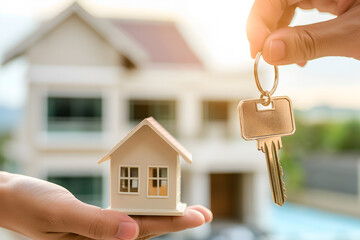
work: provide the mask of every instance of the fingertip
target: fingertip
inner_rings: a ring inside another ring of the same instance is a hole
[[[137,238],[139,234],[139,228],[138,224],[134,221],[130,221],[132,222],[121,222],[119,225],[118,231],[116,235],[116,239],[119,240],[133,240]]]
[[[133,231],[132,234],[133,238],[130,239],[137,239],[137,236],[138,238],[140,232],[140,228],[138,224],[135,220],[131,218],[132,220],[133,227]]]
[[[296,64],[299,65],[297,66],[303,67],[308,63],[306,62],[301,62]]]
[[[185,214],[190,220],[191,218],[191,224],[190,228],[198,227],[204,224],[205,222],[205,218],[203,214],[198,211],[191,209],[187,209]]]
[[[262,54],[265,61],[270,64],[275,65],[286,58],[286,46],[284,41],[280,39],[272,38],[270,38],[265,42],[263,50],[263,54]]]
[[[292,48],[293,50],[292,44],[289,43],[289,37],[295,29],[289,28],[284,28],[276,31],[271,34],[266,40],[264,44],[262,55],[264,60],[269,64],[274,65],[282,65],[294,63],[295,62],[291,62],[290,57],[292,54]]]
[[[196,206],[191,206],[188,208],[195,210],[199,212],[204,216],[205,222],[206,223],[208,223],[212,221],[213,219],[213,213],[209,209],[204,207],[200,205],[194,205]]]
[[[80,204],[76,207],[77,211],[73,211],[73,209],[66,209],[65,214],[66,212],[67,219],[71,219],[65,223],[66,224],[62,230],[62,232],[70,232],[93,239],[106,239],[129,240],[136,239],[139,233],[139,227],[136,221],[127,215],[118,211],[108,209],[104,209],[83,203],[79,201]]]
[[[262,52],[262,56],[265,62],[267,62],[269,64],[273,64],[271,63],[270,50],[270,42],[268,39],[264,44],[263,50]]]
[[[212,214],[211,210],[207,209],[205,209],[207,213],[205,216],[204,214],[205,220],[206,223],[212,222],[213,218],[213,212]]]
[[[133,240],[137,238],[139,234],[140,229],[138,223],[131,217],[124,213],[117,211],[109,209],[104,209],[106,210],[102,210],[105,214],[107,219],[114,219],[118,224],[118,228],[115,236],[117,240]]]
[[[256,57],[257,53],[263,49],[264,42],[271,33],[271,32],[262,19],[255,15],[256,16],[249,16],[249,18],[247,24],[247,37],[250,44],[250,47],[251,57],[254,58]]]

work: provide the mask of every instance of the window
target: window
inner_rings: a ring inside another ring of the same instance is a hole
[[[203,112],[204,120],[207,121],[227,121],[228,117],[228,102],[224,101],[204,101],[203,104]]]
[[[142,120],[145,118],[152,116],[157,119],[160,120],[175,120],[175,101],[173,100],[130,100],[130,121],[135,121],[137,122]]]
[[[226,101],[219,101],[210,100],[202,102],[203,108],[203,119],[202,132],[202,136],[206,138],[227,138],[232,134],[233,130],[229,123],[229,108],[230,102]]]
[[[101,131],[102,119],[102,98],[87,98],[65,97],[47,97],[47,130],[50,132],[97,132]]]
[[[152,116],[163,125],[165,129],[166,129],[172,134],[176,135],[176,100],[130,100],[129,105],[130,115],[129,113],[130,118],[130,122],[137,123],[148,117]]]
[[[149,170],[148,175],[148,196],[151,197],[167,197],[168,195],[168,168],[166,167],[149,167],[148,170]]]
[[[136,167],[120,166],[119,183],[119,192],[122,193],[139,193],[139,169],[140,168]]]
[[[84,202],[94,205],[98,206],[102,206],[102,188],[103,184],[101,176],[94,175],[94,176],[90,175],[86,176],[71,176],[59,175],[61,176],[55,175],[57,176],[48,176],[47,181],[60,185],[64,187],[74,194],[75,197]]]

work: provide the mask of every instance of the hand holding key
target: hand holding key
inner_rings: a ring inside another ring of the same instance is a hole
[[[341,56],[352,57],[360,60],[360,42],[359,38],[360,30],[360,0],[336,0],[332,1],[316,0],[255,0],[248,18],[247,27],[247,34],[251,50],[251,54],[254,58],[258,52],[263,51],[264,60],[270,64],[277,65],[282,65],[296,63],[303,67],[308,60],[326,56]],[[289,25],[293,20],[296,8],[307,9],[316,9],[320,12],[327,12],[336,15],[336,18],[326,21],[317,22],[312,24],[290,27]]]
[[[273,200],[277,205],[282,206],[286,199],[284,184],[282,180],[282,176],[283,174],[278,155],[278,152],[282,146],[281,137],[293,134],[295,131],[295,124],[291,100],[287,97],[271,97],[276,89],[278,81],[278,71],[275,65],[275,83],[271,91],[264,91],[259,82],[257,72],[257,64],[261,55],[261,51],[256,57],[254,73],[257,86],[261,94],[260,99],[248,100],[244,100],[239,103],[238,107],[242,137],[246,140],[257,140],[258,149],[265,153],[272,193]],[[268,108],[265,108],[260,105],[262,105]]]

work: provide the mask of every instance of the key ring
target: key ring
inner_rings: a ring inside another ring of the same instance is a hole
[[[259,91],[260,91],[261,95],[264,96],[268,97],[270,100],[271,95],[273,95],[277,87],[278,83],[278,79],[279,75],[278,72],[278,68],[276,65],[274,66],[275,74],[274,84],[271,90],[269,91],[264,91],[259,81],[258,72],[258,65],[260,58],[262,54],[262,51],[259,51],[256,56],[254,66],[254,72],[255,82]],[[271,100],[267,101],[270,102],[270,101]]]
[[[261,104],[264,106],[268,106],[271,102],[271,96],[269,91],[265,90],[264,93],[263,95],[263,92],[260,96],[261,101],[262,100]],[[264,97],[267,97],[267,100],[264,99]]]

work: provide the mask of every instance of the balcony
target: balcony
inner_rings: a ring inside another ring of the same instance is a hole
[[[47,127],[47,131],[50,133],[59,132],[78,132],[82,133],[87,132],[91,132],[93,133],[102,131],[102,119],[99,117],[48,117]]]

